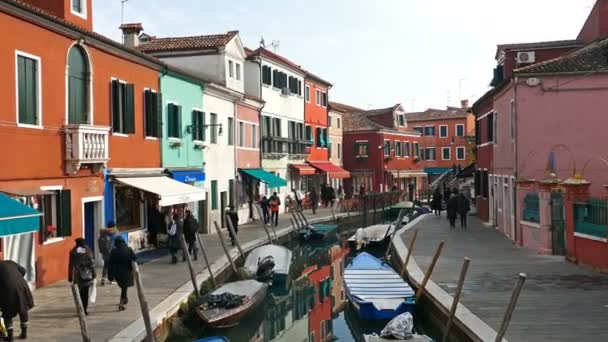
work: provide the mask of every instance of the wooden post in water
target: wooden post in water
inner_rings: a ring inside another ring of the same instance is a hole
[[[223,249],[228,259],[235,274],[238,274],[238,270],[230,254],[229,250],[226,245],[224,239],[221,229],[218,224],[217,221],[213,221],[213,223],[215,227]]]
[[[338,221],[335,214],[334,210],[333,205],[330,204],[330,208],[331,212],[334,222],[336,222],[337,224]]]
[[[187,261],[190,276],[197,299],[201,296],[198,290],[198,287],[196,279],[196,275],[193,266],[190,254],[188,250],[184,235],[182,234],[178,236],[180,237],[180,243]]]
[[[397,234],[397,231],[401,228],[401,224],[400,224],[403,219],[403,217],[405,214],[405,210],[402,209],[399,213],[397,220],[394,227],[392,236],[390,237],[390,241],[388,245],[384,256],[387,260],[393,244],[393,240]],[[387,236],[390,232],[390,228],[388,228],[386,233],[385,235],[385,239],[389,237]],[[390,227],[390,223],[389,226]]]
[[[268,237],[270,243],[274,242],[273,241],[272,237],[268,229],[267,223],[264,220],[264,218],[262,210],[260,206],[256,206],[256,208],[260,217],[260,221]]]
[[[495,342],[502,342],[503,338],[506,333],[516,305],[520,294],[527,276],[526,274],[520,272],[518,280],[512,294],[512,296],[506,311],[502,322],[499,330],[496,337]]]
[[[407,267],[413,251],[417,237],[418,231],[418,229],[414,229],[414,234],[412,238],[408,247],[408,252],[401,271],[401,277],[403,278],[405,275],[407,271]]]
[[[72,283],[70,286],[73,298],[76,308],[79,320],[81,333],[83,342],[92,342],[88,334],[88,329],[86,319],[82,302],[79,293],[79,289],[77,284]]]
[[[444,342],[448,342],[448,338],[452,323],[456,313],[457,308],[461,295],[469,265],[470,259],[465,257],[458,282],[452,305],[448,319],[445,329],[442,341]]]
[[[295,221],[297,226],[296,227],[296,228],[298,231],[304,228],[303,224],[301,224],[298,218],[296,213],[297,211],[297,209],[293,208],[294,209],[290,210],[290,213],[293,218],[293,221]]]
[[[366,198],[364,199],[363,200],[363,208],[364,222],[364,226],[368,227],[368,215],[367,202],[367,198]]]
[[[237,238],[237,235],[233,225],[232,222],[231,218],[226,213],[225,218],[226,222],[232,236],[241,256],[244,262],[245,258],[245,255]]]
[[[289,218],[292,228],[293,228],[291,232],[296,233],[297,233],[298,229],[293,219],[291,218]]]
[[[141,274],[137,262],[133,261],[132,266],[134,273],[135,280],[140,307],[146,331],[146,335],[145,342],[154,342],[155,338],[151,323],[150,315],[147,301],[144,294],[143,281],[142,283]]]
[[[306,218],[303,212],[303,210],[298,211],[299,214],[304,223],[305,227],[309,226],[309,223]]]
[[[445,243],[444,241],[440,241],[440,242],[435,253],[427,271],[424,277],[422,282],[417,290],[416,295],[416,301],[418,302],[420,299],[427,283],[433,271],[437,261],[441,253]]]
[[[216,287],[217,285],[215,278],[211,269],[211,268],[208,257],[206,253],[205,248],[203,244],[203,240],[197,232],[196,237],[205,263],[211,279],[213,287]]]

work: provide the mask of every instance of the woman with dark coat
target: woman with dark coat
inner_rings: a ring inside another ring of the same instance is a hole
[[[443,206],[442,200],[442,196],[440,191],[439,188],[436,188],[433,194],[432,200],[431,203],[431,207],[433,210],[435,214],[435,216],[441,216],[442,204]]]
[[[452,193],[451,197],[447,200],[447,216],[450,223],[450,227],[453,228],[455,227],[455,223],[457,216],[458,211],[459,203],[457,192],[456,193]]]
[[[2,315],[8,334],[7,341],[13,341],[13,318],[18,315],[21,323],[21,333],[20,338],[24,339],[27,338],[28,312],[34,305],[32,294],[28,285],[24,278],[26,273],[26,269],[14,262],[8,261],[0,261],[0,308]]]
[[[96,277],[95,265],[92,251],[86,244],[85,240],[82,238],[78,238],[75,240],[76,246],[70,251],[68,275],[68,280],[74,284],[77,284],[85,315],[88,315],[89,293],[90,287],[93,283]]]
[[[125,310],[128,300],[127,292],[129,287],[133,287],[134,283],[133,269],[132,262],[137,260],[133,251],[126,243],[122,237],[116,237],[115,246],[110,256],[109,269],[109,276],[111,281],[115,280],[121,289],[121,292],[119,306],[119,310]]]

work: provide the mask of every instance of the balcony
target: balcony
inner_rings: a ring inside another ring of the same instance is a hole
[[[281,159],[288,155],[288,143],[289,139],[277,136],[267,136],[262,138],[262,159]]]
[[[67,174],[74,174],[78,172],[83,165],[90,166],[96,172],[100,171],[107,163],[109,159],[109,145],[108,140],[110,127],[83,125],[67,125],[64,130],[65,132],[65,147],[66,157],[65,169]]]

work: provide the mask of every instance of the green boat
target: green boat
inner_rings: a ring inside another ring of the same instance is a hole
[[[324,240],[328,236],[333,233],[337,230],[338,226],[337,224],[313,224],[309,225],[299,233],[300,237],[304,240]]]

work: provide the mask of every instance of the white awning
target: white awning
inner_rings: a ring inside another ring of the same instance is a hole
[[[140,189],[144,191],[156,194],[160,197],[159,204],[161,206],[169,206],[193,202],[200,201],[205,199],[205,193],[203,189],[199,188],[183,183],[177,181],[162,175],[161,177],[144,177],[122,178],[115,178],[118,182]]]

